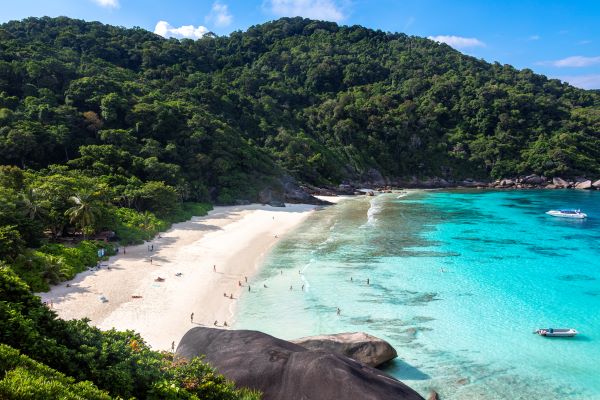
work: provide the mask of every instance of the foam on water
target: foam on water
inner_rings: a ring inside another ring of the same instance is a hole
[[[238,311],[236,328],[257,329],[284,338],[345,331],[365,331],[388,340],[398,349],[400,357],[386,370],[425,395],[432,387],[446,399],[517,399],[544,398],[579,399],[600,398],[600,248],[600,193],[577,191],[435,191],[414,193],[398,199],[396,194],[357,198],[317,212],[273,250],[252,286],[260,289],[243,295]],[[530,333],[538,327],[573,327],[582,332],[575,339],[546,339]],[[578,207],[591,216],[585,221],[565,220],[544,215],[545,210]],[[341,316],[336,315],[336,307],[342,308]]]
[[[381,210],[383,206],[382,196],[371,197],[369,204],[369,207],[367,213],[367,220],[365,224],[360,227],[362,228],[366,228],[374,225],[377,221],[377,217]]]

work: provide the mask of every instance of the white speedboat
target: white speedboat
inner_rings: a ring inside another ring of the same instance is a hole
[[[546,212],[546,214],[557,217],[580,219],[582,219],[587,218],[587,214],[583,213],[579,210],[569,209],[563,209],[561,210],[551,210]]]
[[[550,337],[572,337],[578,334],[576,330],[572,328],[557,328],[559,329],[551,328],[541,328],[543,329],[538,329],[533,333],[535,333],[541,336]]]

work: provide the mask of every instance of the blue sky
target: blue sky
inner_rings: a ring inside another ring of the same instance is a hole
[[[563,79],[579,87],[600,89],[600,0],[504,0],[500,1],[474,0],[254,0],[237,1],[227,0],[15,0],[3,2],[0,14],[0,22],[34,16],[67,16],[129,27],[138,26],[166,36],[197,38],[208,31],[223,35],[284,16],[302,16],[333,21],[348,25],[358,24],[371,28],[422,36],[445,42],[465,53],[490,61],[511,64],[519,68],[530,68],[551,77]]]

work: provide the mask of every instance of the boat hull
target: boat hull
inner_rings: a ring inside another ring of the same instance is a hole
[[[536,333],[541,336],[548,337],[573,337],[577,335],[579,333],[574,329],[539,329],[534,333]]]
[[[567,214],[553,211],[549,211],[545,213],[547,214],[556,217],[562,218],[579,219],[583,219],[587,218],[587,215],[583,213],[571,214]]]

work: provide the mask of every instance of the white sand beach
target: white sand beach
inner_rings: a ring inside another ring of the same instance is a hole
[[[284,208],[256,205],[217,207],[206,216],[177,224],[154,240],[141,245],[127,247],[125,252],[113,257],[98,270],[81,273],[72,280],[53,287],[50,292],[40,294],[43,301],[49,302],[61,318],[68,319],[90,318],[92,324],[102,329],[115,328],[119,330],[131,329],[139,332],[149,345],[158,350],[169,350],[174,340],[175,346],[186,331],[197,325],[212,326],[216,320],[219,327],[223,327],[225,322],[231,325],[236,302],[242,292],[249,289],[244,277],[250,278],[257,270],[264,256],[280,238],[304,220],[316,206],[310,205],[289,204]],[[148,246],[154,246],[154,251],[149,251]],[[109,301],[103,302],[102,295]]]

